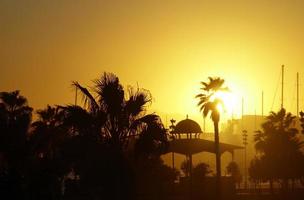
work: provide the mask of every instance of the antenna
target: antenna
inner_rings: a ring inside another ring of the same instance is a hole
[[[242,96],[242,108],[241,113],[243,118],[244,106],[244,98]]]
[[[244,98],[242,96],[242,108],[241,113],[242,111],[241,115],[242,113],[242,130],[243,128],[243,122],[244,108]]]
[[[284,105],[284,65],[282,65],[282,75],[281,90],[281,109],[283,109]]]
[[[299,74],[297,71],[297,111],[296,116],[299,116]]]

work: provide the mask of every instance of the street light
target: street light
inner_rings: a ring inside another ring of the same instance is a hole
[[[243,131],[242,137],[243,135],[243,144],[245,148],[244,155],[244,160],[245,158],[244,165],[244,177],[245,181],[244,184],[246,190],[247,188],[247,154],[246,156],[247,152],[247,148],[246,147],[248,143],[247,142],[247,135],[248,137],[247,132],[247,130],[243,130],[242,133]]]

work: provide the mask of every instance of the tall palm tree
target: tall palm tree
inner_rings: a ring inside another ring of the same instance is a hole
[[[216,98],[216,93],[220,91],[228,91],[228,87],[224,87],[224,81],[225,80],[218,77],[214,77],[216,78],[209,77],[209,82],[201,82],[202,88],[201,87],[202,92],[195,97],[199,99],[198,106],[200,107],[200,111],[202,112],[204,117],[207,117],[210,112],[211,114],[211,118],[213,122],[214,127],[215,139],[215,143],[216,165],[216,172],[217,176],[216,181],[216,185],[218,194],[220,195],[220,189],[221,185],[220,181],[221,177],[221,162],[220,158],[219,135],[219,129],[220,113],[218,109],[218,105],[222,104],[222,100],[218,98]]]
[[[111,73],[103,73],[100,78],[93,81],[94,85],[89,89],[74,81],[73,84],[82,94],[84,103],[84,107],[93,119],[93,127],[97,122],[101,125],[99,130],[96,129],[99,140],[105,146],[110,157],[107,161],[111,169],[108,169],[108,174],[111,174],[111,183],[106,187],[114,186],[108,190],[113,190],[116,196],[111,199],[121,199],[125,190],[127,189],[123,183],[127,180],[123,177],[128,177],[128,169],[126,166],[125,154],[131,145],[129,145],[130,139],[142,135],[141,140],[137,145],[137,149],[140,149],[146,141],[151,130],[159,126],[160,118],[155,114],[146,114],[146,107],[151,103],[152,99],[151,94],[146,90],[138,88],[135,89],[130,87],[125,91],[117,76]],[[146,153],[150,154],[150,149],[157,149],[157,143],[153,142],[146,147]],[[152,136],[153,140],[158,138],[157,134]]]
[[[100,78],[93,81],[94,85],[90,91],[86,88],[82,86],[77,82],[73,82],[73,85],[80,90],[83,96],[85,107],[93,116],[99,116],[103,124],[99,134],[101,138],[104,142],[120,151],[127,147],[128,143],[128,138],[131,136],[136,136],[148,128],[152,124],[158,124],[160,119],[156,114],[146,114],[146,106],[151,103],[152,99],[151,94],[146,90],[137,88],[137,89],[129,87],[126,93],[117,76],[111,73],[104,73]]]

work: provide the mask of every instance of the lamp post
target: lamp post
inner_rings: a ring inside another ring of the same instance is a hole
[[[247,189],[247,148],[246,148],[248,143],[247,142],[247,130],[243,130],[242,133],[243,131],[242,137],[243,135],[243,144],[245,148],[244,151],[245,149],[244,154],[244,188]]]

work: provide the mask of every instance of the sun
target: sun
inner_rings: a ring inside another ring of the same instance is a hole
[[[229,115],[233,115],[235,111],[235,109],[237,105],[237,97],[231,92],[227,92],[219,91],[214,94],[213,99],[219,99],[224,103],[222,104],[218,104],[217,108],[219,112],[223,113],[227,113]]]

